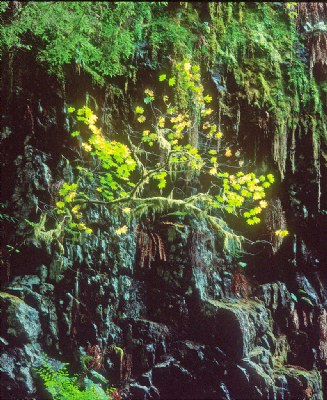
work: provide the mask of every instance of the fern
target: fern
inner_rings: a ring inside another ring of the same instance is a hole
[[[81,389],[77,376],[70,376],[67,368],[67,364],[57,370],[52,367],[47,357],[44,360],[42,365],[36,368],[37,373],[41,378],[45,387],[51,395],[53,400],[109,400],[113,398],[110,395],[105,393],[101,386],[97,385],[90,381],[85,389]]]

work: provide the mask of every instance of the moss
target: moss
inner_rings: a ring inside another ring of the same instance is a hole
[[[10,11],[3,5],[0,14],[3,23],[0,32],[0,54],[14,53],[21,49],[35,52],[39,61],[47,65],[53,73],[63,75],[67,65],[73,66],[79,72],[83,69],[98,84],[109,87],[111,77],[123,76],[127,85],[129,80],[135,81],[138,71],[145,67],[155,70],[166,68],[168,64],[188,57],[201,64],[205,70],[218,69],[224,80],[232,75],[237,87],[231,89],[227,97],[221,92],[218,106],[222,114],[229,117],[234,113],[234,120],[238,119],[239,109],[231,111],[226,97],[234,104],[243,101],[260,113],[261,109],[268,112],[274,148],[273,156],[282,178],[285,174],[289,135],[295,135],[296,127],[301,127],[303,132],[312,134],[313,152],[317,174],[320,167],[318,160],[321,140],[326,140],[326,117],[323,110],[324,82],[320,85],[314,80],[311,63],[303,58],[304,51],[301,37],[296,28],[296,20],[282,3],[253,2],[247,3],[165,3],[123,2],[118,4],[58,3],[49,8],[45,1],[23,5],[14,19],[10,15]],[[53,20],[57,21],[56,25],[51,24]],[[180,97],[183,103],[183,92]],[[293,158],[293,172],[295,167]]]
[[[280,366],[284,365],[287,361],[287,357],[289,349],[289,343],[288,345],[287,339],[285,335],[283,335],[276,338],[276,350],[273,359],[274,363],[276,366]]]
[[[4,300],[9,300],[15,302],[24,303],[24,301],[18,297],[13,295],[6,292],[0,292],[0,298]]]
[[[210,3],[209,7],[211,19],[212,35],[210,42],[212,49],[212,54],[219,54],[211,61],[227,73],[232,75],[237,85],[234,89],[236,97],[259,111],[266,110],[272,123],[271,130],[274,136],[274,158],[283,179],[285,173],[288,144],[288,137],[297,127],[301,126],[305,132],[311,132],[313,145],[313,156],[317,161],[319,152],[319,143],[321,139],[326,139],[326,117],[323,110],[322,91],[314,78],[309,66],[300,57],[301,51],[301,38],[296,29],[296,21],[288,16],[285,7],[275,7],[268,3],[256,3],[252,5]]]

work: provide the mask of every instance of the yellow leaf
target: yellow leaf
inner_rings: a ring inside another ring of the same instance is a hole
[[[154,96],[154,92],[153,91],[149,89],[145,89],[144,93],[149,96],[152,97]]]
[[[230,147],[226,148],[225,156],[227,157],[231,157],[232,155],[232,151],[228,148]]]
[[[141,115],[143,116],[140,116],[138,119],[137,117],[138,122],[142,123],[146,120],[145,116]]]
[[[94,125],[98,118],[95,114],[93,114],[89,117],[88,122],[89,124]]]
[[[131,212],[131,208],[127,207],[126,206],[123,210],[124,213],[129,214]]]
[[[164,127],[165,123],[165,118],[161,116],[160,118],[159,116],[158,126],[162,128]]]
[[[71,192],[65,196],[65,201],[69,203],[70,202],[72,202],[76,195],[76,192]]]
[[[72,208],[72,213],[77,214],[79,212],[80,206],[81,205],[77,205]]]
[[[84,147],[85,151],[90,152],[92,151],[92,149],[91,145],[88,144],[83,142],[82,145]]]
[[[286,230],[277,230],[276,232],[275,230],[275,235],[280,237],[283,238],[285,237],[290,233]]]
[[[128,228],[125,224],[124,226],[116,230],[116,234],[119,235],[121,235],[127,233],[128,229]]]
[[[262,198],[261,194],[257,192],[255,192],[253,196],[253,200],[258,200]]]
[[[187,61],[184,65],[184,70],[186,71],[190,71],[191,67],[191,64],[188,62]]]

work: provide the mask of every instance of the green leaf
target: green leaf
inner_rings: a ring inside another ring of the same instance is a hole
[[[298,301],[297,296],[293,293],[290,294],[292,299],[293,299],[294,302],[297,302]]]
[[[80,132],[78,131],[73,131],[71,134],[72,137],[76,137],[80,135]]]
[[[159,81],[161,82],[165,80],[166,80],[166,74],[163,74],[159,76]]]
[[[187,215],[187,213],[185,212],[180,211],[176,211],[176,212],[169,213],[164,215],[165,217],[168,216],[178,216],[183,217]]]
[[[273,175],[271,174],[269,174],[268,173],[267,178],[270,183],[274,183],[275,180]]]
[[[173,77],[171,78],[170,78],[168,82],[169,86],[174,86],[176,82],[175,78]]]
[[[75,109],[74,107],[70,107],[66,110],[70,113],[72,113],[76,110]]]
[[[247,267],[247,263],[243,262],[238,262],[238,265],[243,268]]]
[[[309,298],[305,297],[301,297],[300,299],[308,304],[312,306],[314,306],[312,302]]]
[[[148,104],[154,100],[154,97],[150,96],[145,98],[144,99],[144,103],[147,104]]]

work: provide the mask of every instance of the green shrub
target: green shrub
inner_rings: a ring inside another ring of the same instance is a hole
[[[42,365],[36,368],[38,374],[41,378],[45,387],[50,393],[52,396],[53,400],[109,400],[113,398],[109,394],[113,389],[108,387],[107,394],[101,386],[94,383],[91,380],[87,379],[86,387],[82,389],[77,375],[71,377],[67,368],[67,363],[57,370],[54,369],[46,357]]]

